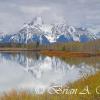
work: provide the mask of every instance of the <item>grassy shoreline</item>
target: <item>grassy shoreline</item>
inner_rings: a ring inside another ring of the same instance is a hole
[[[100,75],[100,72],[99,72],[94,75],[92,75],[85,79],[81,79],[69,85],[70,88],[72,89],[77,88],[79,92],[83,92],[82,91],[88,84],[89,88],[89,92],[92,94],[89,94],[85,91],[86,94],[82,95],[84,94],[78,94],[80,93],[74,94],[50,94],[46,92],[47,93],[41,94],[35,94],[27,92],[23,91],[25,92],[18,92],[14,91],[7,93],[3,94],[5,95],[0,96],[0,100],[100,100],[100,94],[98,94],[96,93],[96,89],[99,85],[100,86],[100,77],[99,79]],[[99,90],[98,90],[100,93],[100,87]]]

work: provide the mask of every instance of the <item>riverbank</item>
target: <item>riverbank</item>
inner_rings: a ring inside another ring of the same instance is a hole
[[[32,49],[28,48],[0,48],[0,52],[14,52],[27,51],[40,51],[40,49],[36,49],[30,48]]]
[[[100,53],[95,53],[97,54],[92,53],[88,53],[80,52],[74,52],[60,51],[54,51],[50,50],[52,51],[48,50],[43,50],[45,51],[40,51],[41,54],[46,55],[52,57],[52,56],[61,57],[65,57],[63,58],[70,57],[87,57],[100,56]]]
[[[46,92],[47,93],[41,94],[37,94],[26,92],[16,92],[14,89],[13,91],[8,93],[4,93],[4,95],[0,97],[0,100],[48,100],[46,99],[53,100],[67,100],[65,99],[70,100],[99,100],[100,98],[100,93],[99,95],[100,91],[100,77],[99,79],[100,75],[100,72],[97,73],[97,74],[87,77],[89,78],[83,79],[85,78],[78,80],[80,81],[77,81],[69,85],[69,88],[74,89],[78,89],[78,90],[77,94],[64,94],[66,93],[62,94],[50,94]],[[78,94],[80,93],[85,93],[83,94]],[[62,91],[57,91],[60,92]],[[88,89],[87,87],[88,85]],[[73,91],[72,93],[74,93]]]
[[[38,49],[34,48],[36,49],[30,48],[0,48],[0,52],[12,52],[16,53],[17,52],[27,51],[36,52],[40,52],[40,54],[46,55],[52,57],[52,56],[61,57],[67,58],[68,57],[89,57],[100,56],[100,53],[94,53],[80,52],[71,52],[67,51],[55,50],[50,50]]]

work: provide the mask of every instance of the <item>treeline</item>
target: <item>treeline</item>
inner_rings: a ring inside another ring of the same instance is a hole
[[[71,52],[69,51],[74,52],[97,52],[95,53],[100,52],[100,40],[94,40],[96,41],[92,41],[84,43],[76,42],[62,43],[57,43],[49,46],[49,49],[58,50],[67,51]]]
[[[14,43],[0,43],[0,48],[13,48],[11,47],[16,48],[38,48],[40,44],[38,43],[40,42],[31,42],[33,43],[26,44]]]
[[[36,49],[45,50],[58,50],[72,52],[100,52],[100,40],[96,40],[94,41],[87,42],[85,43],[75,42],[61,43],[57,43],[46,45],[42,45],[38,43],[40,42],[35,42],[27,44],[23,44],[9,43],[4,43],[6,44],[0,43],[0,47],[2,48],[3,47],[7,47],[22,48]]]

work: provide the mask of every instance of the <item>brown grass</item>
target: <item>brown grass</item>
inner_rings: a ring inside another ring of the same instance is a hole
[[[46,50],[39,52],[44,55],[47,55],[53,57],[51,56],[62,57],[85,57],[98,56],[96,54],[88,53],[77,52],[73,52],[61,51],[53,51]]]

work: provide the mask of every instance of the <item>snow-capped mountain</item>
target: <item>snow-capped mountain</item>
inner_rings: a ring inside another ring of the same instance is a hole
[[[98,32],[99,33],[96,33],[97,36],[100,40],[100,32]]]
[[[97,39],[97,36],[93,33],[92,33],[85,28],[78,28],[65,24],[45,24],[42,19],[41,17],[36,17],[29,23],[25,23],[23,26],[17,33],[8,35],[0,36],[0,42],[7,43],[8,41],[8,43],[12,42],[17,43],[27,43],[25,44],[32,42],[39,42],[41,44],[48,44],[58,42],[66,42],[75,41],[86,42],[88,41]]]

